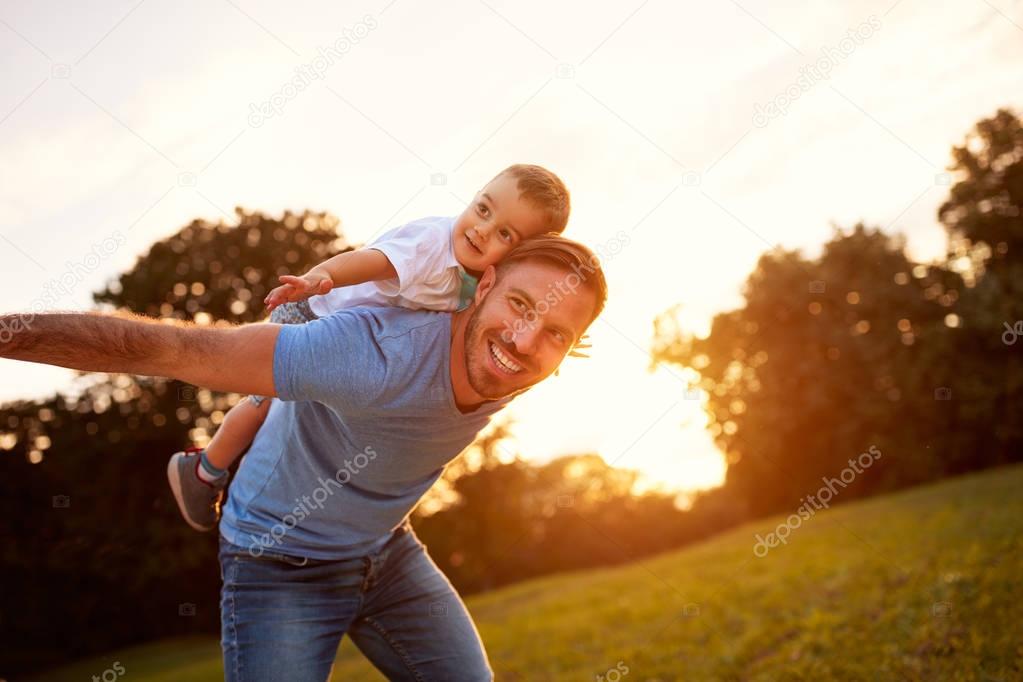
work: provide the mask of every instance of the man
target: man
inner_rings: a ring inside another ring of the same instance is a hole
[[[221,329],[164,324],[157,321],[87,313],[0,317],[1,328],[17,330],[0,349],[0,356],[85,370],[168,376],[211,389],[277,397],[231,487],[221,524],[222,642],[227,680],[325,680],[344,633],[391,680],[489,680],[493,678],[479,636],[458,594],[431,560],[407,523],[408,514],[444,468],[512,397],[552,374],[605,305],[607,287],[596,257],[584,246],[559,236],[543,236],[521,243],[501,263],[484,271],[471,306],[452,314],[392,308],[352,308],[304,325],[257,324]]]

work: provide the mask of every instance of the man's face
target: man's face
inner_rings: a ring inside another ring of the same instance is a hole
[[[587,328],[596,302],[596,295],[579,281],[579,276],[553,264],[540,261],[519,262],[504,271],[499,281],[494,281],[491,270],[480,282],[480,297],[466,325],[464,350],[468,382],[474,390],[486,399],[497,399],[524,390],[551,375]]]
[[[548,231],[548,221],[545,214],[520,198],[517,178],[502,174],[484,187],[456,220],[453,229],[453,243],[456,260],[467,270],[474,273],[482,273],[488,266],[497,264],[509,250],[523,240]]]

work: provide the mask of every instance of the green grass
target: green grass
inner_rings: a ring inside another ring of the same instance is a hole
[[[532,581],[469,599],[469,606],[479,626],[499,680],[592,680],[619,665],[620,680],[1002,680],[1023,680],[1023,493],[1023,466],[994,470],[819,512],[791,534],[789,544],[772,549],[765,558],[753,557],[754,534],[773,531],[783,517],[749,524],[700,544],[615,568],[561,575]],[[133,681],[221,680],[219,649],[215,640],[183,639],[123,650],[47,674],[46,680],[87,680],[120,661]],[[347,641],[341,646],[333,680],[382,680]]]

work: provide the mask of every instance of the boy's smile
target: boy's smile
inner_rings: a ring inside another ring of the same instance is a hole
[[[545,213],[520,198],[517,178],[507,175],[501,175],[486,185],[456,220],[453,229],[453,245],[456,259],[468,271],[478,276],[489,266],[497,263],[516,245],[521,241],[548,231],[549,222]]]

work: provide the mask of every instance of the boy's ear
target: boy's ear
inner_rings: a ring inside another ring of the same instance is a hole
[[[496,283],[496,270],[494,266],[490,264],[483,272],[478,282],[474,297],[474,302],[478,305],[488,292]]]

